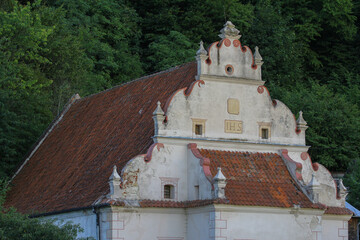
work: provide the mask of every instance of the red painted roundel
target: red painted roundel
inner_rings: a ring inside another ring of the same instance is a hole
[[[234,47],[239,47],[240,45],[240,41],[238,40],[234,40],[233,43]]]
[[[229,39],[225,39],[224,41],[224,45],[227,47],[229,47],[231,45],[231,41]]]

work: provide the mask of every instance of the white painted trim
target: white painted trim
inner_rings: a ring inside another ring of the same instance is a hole
[[[110,211],[114,213],[121,212],[133,212],[142,213],[175,214],[196,214],[210,212],[218,211],[227,212],[250,213],[269,214],[295,214],[302,215],[327,216],[329,215],[323,215],[325,211],[320,209],[301,208],[297,211],[292,208],[283,208],[260,206],[241,206],[222,204],[212,204],[204,206],[187,208],[167,208],[155,207],[141,208],[143,207],[136,208],[124,207],[112,206]],[[335,216],[334,220],[345,219],[340,217],[349,217],[342,215],[332,215],[330,216]]]
[[[185,214],[185,208],[171,208],[151,207],[137,207],[133,208],[129,207],[113,206],[111,208],[111,212],[114,213],[129,212],[144,213],[148,213],[167,214]]]
[[[25,165],[35,153],[40,146],[45,140],[52,131],[57,124],[61,121],[63,117],[73,104],[76,100],[80,99],[80,97],[77,93],[70,98],[69,102],[64,109],[57,119],[51,126],[50,128],[38,143],[35,147],[30,154],[19,168],[13,176],[9,182],[10,183],[17,175],[22,169]]]
[[[214,212],[215,210],[215,208],[213,204],[211,204],[209,205],[197,207],[189,208],[186,209],[186,214],[199,214],[203,213]]]
[[[266,152],[277,152],[281,149],[286,149],[290,152],[307,152],[310,146],[301,145],[281,144],[272,143],[266,142],[252,142],[246,141],[225,139],[207,138],[197,138],[185,137],[169,136],[165,136],[155,135],[153,138],[155,143],[159,142],[165,144],[183,145],[185,146],[189,143],[196,143],[199,148],[209,148],[220,149],[224,148],[233,149],[237,151],[243,151]]]
[[[225,76],[217,76],[211,75],[203,74],[199,76],[197,74],[196,79],[197,80],[202,80],[207,81],[222,82],[239,84],[248,85],[253,85],[260,86],[264,84],[265,82],[265,81],[253,79],[242,78]]]
[[[215,206],[214,204],[215,210],[215,211],[230,212],[252,213],[256,213],[265,214],[265,213],[272,214],[295,214],[295,210],[296,214],[303,215],[315,215],[317,216],[322,215],[326,211],[318,209],[301,208],[297,211],[293,208],[281,208],[262,206],[244,206],[228,205],[222,204],[220,205],[216,204]]]
[[[351,219],[351,215],[338,215],[328,214],[324,214],[322,217],[323,220],[336,220],[349,221]]]

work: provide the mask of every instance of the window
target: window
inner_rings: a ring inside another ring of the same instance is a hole
[[[172,185],[164,185],[164,199],[174,199],[174,186]]]
[[[225,70],[226,74],[231,75],[233,74],[234,70],[233,66],[229,64],[225,66]]]
[[[195,124],[195,134],[198,135],[202,135],[202,125],[198,124]]]
[[[271,123],[269,122],[258,122],[259,128],[259,136],[261,140],[270,140],[271,136]]]
[[[269,137],[268,133],[268,129],[264,128],[262,128],[261,131],[261,138],[264,139],[268,139]]]
[[[207,120],[203,119],[196,119],[192,118],[193,125],[192,130],[193,134],[195,134],[195,136],[204,136],[205,132],[205,121]]]
[[[160,177],[161,183],[161,199],[166,200],[178,200],[178,184],[179,178],[164,177]]]
[[[199,185],[195,185],[194,187],[195,189],[195,199],[199,199]]]

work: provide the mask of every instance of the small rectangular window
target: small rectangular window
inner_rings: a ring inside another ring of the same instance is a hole
[[[174,187],[171,185],[164,185],[164,199],[174,199]]]
[[[196,124],[195,127],[195,134],[198,135],[202,135],[203,131],[202,127],[204,127],[200,124]]]
[[[192,132],[196,137],[203,136],[204,136],[205,132],[205,125],[206,119],[198,119],[192,118]]]
[[[268,129],[264,128],[262,128],[261,131],[261,138],[264,139],[268,139],[269,138]]]
[[[199,199],[199,185],[195,185],[194,187],[195,189],[195,199]]]

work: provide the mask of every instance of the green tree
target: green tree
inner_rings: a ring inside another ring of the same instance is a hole
[[[33,14],[31,5],[22,6],[15,3],[13,10],[9,12],[0,11],[0,110],[0,150],[1,162],[0,177],[4,177],[9,175],[20,160],[52,118],[52,116],[49,105],[49,93],[45,90],[52,82],[41,70],[41,66],[50,62],[44,55],[47,50],[47,41],[49,36],[53,31],[53,27],[48,26],[44,26],[41,22],[39,15]]]
[[[252,47],[259,46],[260,54],[264,57],[264,62],[262,69],[263,78],[271,88],[271,86],[284,86],[292,88],[295,83],[303,80],[304,76],[303,71],[303,62],[302,55],[300,51],[300,47],[296,39],[295,33],[289,26],[289,19],[285,18],[278,13],[281,11],[280,4],[273,3],[269,0],[261,0],[256,3],[255,8],[255,18],[249,30],[242,39],[243,43]]]
[[[88,81],[89,89],[84,90],[85,95],[103,90],[120,83],[126,82],[142,75],[143,74],[142,67],[138,53],[137,55],[140,33],[138,25],[138,17],[135,11],[124,3],[124,1],[103,0],[99,1],[95,0],[81,0],[77,1],[69,0],[48,0],[46,3],[51,6],[57,7],[61,7],[66,10],[66,28],[74,35],[78,37],[81,48],[84,49],[89,61],[93,66],[92,73],[93,73],[91,81]]]
[[[350,163],[350,167],[349,167],[347,172],[344,177],[344,185],[348,188],[349,192],[349,194],[347,198],[347,201],[351,203],[352,205],[358,209],[360,209],[360,193],[359,195],[360,189],[360,180],[359,182],[360,176],[360,159],[356,159]]]
[[[165,36],[163,35],[159,35],[154,42],[149,45],[149,50],[151,53],[147,60],[148,63],[152,65],[152,68],[156,71],[164,70],[173,67],[173,66],[194,60],[194,54],[199,46],[191,42],[187,37],[180,33],[175,31],[170,31],[169,35]]]
[[[309,150],[311,156],[314,162],[318,162],[324,165],[331,170],[345,171],[351,162],[355,159],[359,159],[359,145],[360,137],[357,130],[360,129],[360,113],[359,106],[348,100],[346,94],[335,93],[327,86],[312,81],[309,88],[300,83],[295,85],[290,91],[280,87],[273,88],[273,92],[281,96],[281,100],[287,104],[294,112],[299,112],[301,109],[304,113],[304,117],[307,122],[309,127],[306,131],[306,137],[307,145],[312,146]]]
[[[43,220],[35,218],[29,218],[28,216],[17,213],[14,209],[4,209],[3,204],[5,199],[5,195],[7,190],[5,181],[1,180],[0,183],[0,239],[5,240],[15,240],[13,239],[31,240],[35,239],[40,240],[47,240],[51,239],[64,240],[75,240],[78,233],[84,231],[77,225],[73,225],[69,222],[66,223],[59,226],[54,225],[55,220]]]

